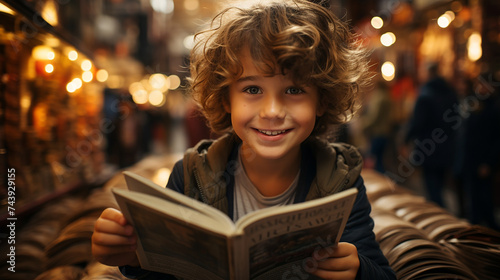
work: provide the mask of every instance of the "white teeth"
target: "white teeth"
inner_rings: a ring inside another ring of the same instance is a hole
[[[284,133],[287,130],[276,131],[260,130],[258,131],[269,136],[276,136],[276,135]]]

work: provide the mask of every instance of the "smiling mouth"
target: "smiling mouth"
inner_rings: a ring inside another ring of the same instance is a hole
[[[262,130],[258,129],[259,132],[269,136],[274,136],[282,134],[286,132],[288,130]]]

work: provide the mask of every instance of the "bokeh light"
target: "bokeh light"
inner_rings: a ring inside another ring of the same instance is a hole
[[[388,61],[382,65],[381,70],[382,76],[386,81],[390,81],[394,79],[395,75],[395,67],[393,63]]]
[[[92,68],[92,62],[89,60],[88,59],[84,60],[81,64],[81,69],[84,71],[90,71]]]
[[[385,32],[387,33],[382,34],[380,38],[380,42],[383,43],[381,44],[387,47],[390,46],[396,42],[396,37],[394,33],[390,32]]]
[[[180,86],[181,82],[180,78],[176,75],[172,75],[168,77],[170,78],[169,79],[170,83],[169,89],[174,90],[178,88]]]
[[[376,16],[371,19],[371,24],[373,28],[378,29],[382,28],[384,23],[383,19],[380,17]]]
[[[163,105],[165,101],[165,99],[164,95],[161,91],[157,90],[150,91],[148,99],[150,104],[158,107]]]
[[[97,81],[101,82],[105,82],[108,78],[109,74],[108,73],[105,69],[101,69],[97,71],[96,76]]]
[[[54,69],[54,66],[51,64],[47,64],[45,67],[45,72],[51,74],[49,73],[53,73]]]

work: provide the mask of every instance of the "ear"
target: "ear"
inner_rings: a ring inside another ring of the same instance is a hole
[[[226,99],[224,99],[223,102],[223,106],[225,110],[228,114],[231,114],[231,109],[230,102]]]

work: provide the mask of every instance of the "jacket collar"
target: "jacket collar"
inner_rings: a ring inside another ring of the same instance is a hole
[[[331,143],[311,137],[303,143],[303,154],[299,182],[301,186],[295,202],[314,199],[342,191],[352,186],[361,173],[362,165],[362,157],[356,148],[347,144],[339,143]],[[190,180],[193,172],[203,201],[227,213],[228,209],[227,198],[232,199],[232,195],[228,196],[228,186],[230,195],[232,192],[234,174],[237,170],[238,166],[235,155],[240,140],[233,134],[227,134],[215,140],[203,140],[193,148],[187,151],[184,160],[184,168],[185,186],[189,188]]]

